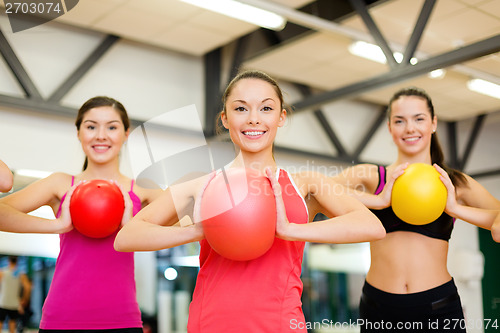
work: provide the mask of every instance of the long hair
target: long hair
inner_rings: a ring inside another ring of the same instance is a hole
[[[447,172],[455,186],[467,186],[467,180],[462,172],[452,168],[447,165],[444,160],[444,154],[437,136],[434,132],[431,137],[430,151],[431,155],[431,162],[437,164]],[[416,87],[406,87],[396,92],[390,99],[387,114],[389,121],[392,113],[392,104],[402,96],[415,96],[425,100],[432,120],[434,119],[435,113],[433,104],[431,99],[424,89]]]
[[[79,108],[75,123],[77,130],[79,130],[84,117],[86,113],[90,110],[94,108],[107,106],[112,107],[118,112],[123,123],[125,131],[129,130],[130,125],[130,121],[126,110],[124,106],[118,101],[112,98],[104,96],[97,96],[88,100]],[[88,164],[88,159],[86,156],[83,167],[83,171],[87,168]]]

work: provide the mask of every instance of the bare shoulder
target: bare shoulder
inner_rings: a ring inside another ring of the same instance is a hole
[[[156,191],[149,193],[156,197],[164,195],[171,196],[175,198],[194,198],[198,195],[201,190],[207,183],[211,177],[211,174],[197,174],[190,177],[184,177],[180,180],[168,186],[165,190]]]
[[[379,166],[372,164],[362,163],[364,164],[358,164],[347,168],[338,174],[341,177],[352,179],[358,179],[363,180],[372,178],[378,176],[378,172]]]
[[[76,178],[73,181],[73,176],[69,174],[61,172],[56,172],[43,179],[37,181],[32,185],[38,185],[46,189],[51,189],[60,196],[61,196],[70,189],[72,185],[77,183]]]
[[[132,191],[139,197],[142,203],[147,205],[148,204],[158,197],[164,192],[160,187],[154,188],[148,188],[140,186],[141,185],[134,184]]]
[[[298,188],[303,198],[309,194],[314,195],[320,191],[326,188],[330,189],[334,186],[339,186],[331,178],[322,173],[314,171],[303,171],[301,172],[289,174]]]
[[[72,180],[72,176],[68,174],[58,172],[52,174],[45,178],[36,181],[27,186],[22,189],[2,198],[2,201],[24,212],[28,212],[44,205],[56,206],[67,191],[71,188]]]
[[[362,188],[369,192],[374,191],[378,183],[379,175],[378,171],[379,167],[374,164],[359,164],[348,168],[344,170],[336,176],[332,177],[334,181],[345,186],[358,189]]]
[[[482,185],[476,180],[467,174],[463,174],[467,182],[463,185],[456,187],[457,200],[462,203],[469,206],[478,207],[488,209],[500,209],[500,200],[496,198]]]
[[[288,173],[293,180],[297,186],[305,186],[311,183],[315,182],[319,179],[324,179],[327,177],[323,174],[315,171],[303,171],[299,172],[293,173]]]

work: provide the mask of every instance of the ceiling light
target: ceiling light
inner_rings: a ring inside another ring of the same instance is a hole
[[[499,99],[500,99],[500,85],[487,81],[480,79],[472,79],[467,82],[467,86],[470,90]]]
[[[386,63],[386,58],[383,52],[379,46],[365,42],[361,41],[356,41],[349,46],[349,51],[353,54],[364,58],[370,60],[383,64]]]
[[[356,41],[350,45],[348,49],[349,49],[350,53],[364,58],[370,60],[383,64],[386,64],[387,62],[385,55],[380,47],[374,44],[369,43],[362,41]],[[398,52],[394,52],[393,55],[397,63],[401,63],[404,57],[402,53]],[[414,65],[419,61],[415,58],[410,58],[410,64]]]
[[[444,78],[446,71],[443,69],[437,69],[428,73],[428,77],[434,79],[440,79]]]
[[[272,12],[265,10],[233,0],[181,0],[181,1],[209,10],[225,15],[272,30],[282,30],[286,24],[285,18]]]

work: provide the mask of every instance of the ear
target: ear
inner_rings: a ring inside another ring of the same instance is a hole
[[[433,133],[435,133],[437,129],[438,119],[437,121],[437,116],[434,116],[432,121],[432,125]]]
[[[278,124],[278,128],[279,127],[285,126],[284,125],[286,121],[287,116],[287,112],[286,109],[283,109],[280,115],[280,119]]]
[[[128,139],[130,132],[130,128],[128,128],[125,133],[126,141]]]
[[[224,128],[229,129],[228,125],[226,112],[222,111],[220,116],[221,118],[222,123],[224,127]]]
[[[389,133],[392,133],[392,130],[390,125],[390,121],[386,121],[388,122],[386,123],[388,128]]]

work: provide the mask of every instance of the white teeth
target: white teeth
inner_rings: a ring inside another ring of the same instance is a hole
[[[264,132],[262,131],[244,131],[246,132],[242,132],[246,135],[252,136],[256,136],[264,134]]]
[[[405,141],[410,141],[411,142],[416,141],[420,138],[416,137],[418,138],[407,138],[403,140]]]
[[[109,146],[94,146],[94,149],[99,150],[104,150],[109,149]]]

